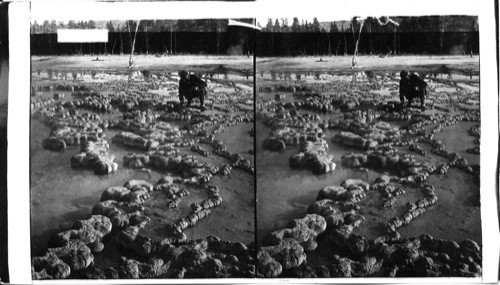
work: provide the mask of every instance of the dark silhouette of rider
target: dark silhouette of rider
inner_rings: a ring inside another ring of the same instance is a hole
[[[400,71],[400,86],[399,91],[401,104],[404,106],[405,98],[408,100],[408,107],[411,107],[412,102],[414,98],[420,98],[422,112],[425,110],[425,98],[427,91],[427,84],[424,80],[420,78],[419,74],[415,72],[410,74],[406,70]]]
[[[191,106],[192,99],[197,98],[200,100],[200,107],[203,112],[205,110],[204,105],[204,101],[207,91],[206,92],[207,83],[194,74],[190,74],[183,70],[179,72],[180,79],[179,82],[179,99],[182,105],[184,103],[184,99],[188,100],[187,101],[187,106]]]

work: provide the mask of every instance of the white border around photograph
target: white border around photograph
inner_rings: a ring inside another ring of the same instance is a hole
[[[9,7],[10,45],[9,111],[8,126],[8,208],[9,264],[10,282],[14,284],[129,284],[146,282],[151,284],[170,283],[186,284],[249,283],[378,283],[494,283],[498,282],[500,238],[498,222],[497,201],[498,118],[498,69],[496,61],[495,36],[495,10],[494,1],[445,1],[423,0],[416,5],[405,3],[401,1],[351,1],[345,0],[337,1],[317,0],[269,1],[261,0],[254,2],[142,2],[137,3],[79,2],[12,2]],[[31,281],[30,233],[29,137],[30,75],[30,21],[57,20],[114,20],[137,19],[251,18],[284,17],[316,17],[324,21],[349,18],[353,16],[380,16],[382,15],[412,16],[435,15],[477,15],[479,19],[480,52],[481,132],[481,215],[483,247],[483,278],[407,278],[403,279],[375,278],[329,279],[267,279],[147,280],[65,280]],[[192,9],[194,3],[198,6]]]

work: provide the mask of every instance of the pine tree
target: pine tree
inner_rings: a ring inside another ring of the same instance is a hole
[[[311,31],[314,32],[320,32],[320,25],[318,20],[315,16],[313,19],[313,22],[311,26]]]
[[[288,19],[286,18],[281,18],[281,32],[288,32],[289,30],[288,23]]]
[[[338,33],[339,31],[337,25],[336,26],[335,22],[332,22],[330,25],[330,31],[328,32],[333,33]]]
[[[106,28],[108,31],[109,32],[115,32],[115,29],[113,25],[112,21],[108,21],[106,24]]]
[[[291,31],[294,32],[299,32],[300,30],[299,21],[297,17],[295,17],[294,16],[293,21],[291,28]]]
[[[71,19],[68,23],[68,27],[69,29],[73,29],[78,28],[76,22],[72,20]]]
[[[280,24],[278,19],[276,19],[273,29],[274,32],[279,32],[281,31]]]
[[[89,20],[88,25],[88,29],[96,29],[96,24],[93,20]]]
[[[273,25],[272,20],[273,19],[269,18],[266,25],[265,30],[265,31],[269,32],[273,32]]]

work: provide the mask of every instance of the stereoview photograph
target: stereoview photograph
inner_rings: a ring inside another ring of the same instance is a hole
[[[367,17],[347,17],[343,20],[321,22],[317,19],[285,18],[256,19],[263,25],[257,41],[256,89],[257,231],[257,276],[268,278],[383,277],[482,277],[482,236],[481,232],[479,146],[480,140],[479,47],[478,18],[469,16]]]
[[[249,278],[255,276],[254,244],[255,214],[254,159],[253,62],[255,26],[253,19],[145,20],[122,21],[32,21],[31,48],[32,60],[30,158],[31,196],[31,246],[33,279],[226,278]]]

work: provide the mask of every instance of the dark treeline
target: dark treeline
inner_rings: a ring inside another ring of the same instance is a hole
[[[231,26],[224,32],[138,32],[135,47],[135,54],[217,54],[246,55],[253,54],[254,31],[250,29]],[[130,54],[133,37],[133,33],[123,32],[110,32],[107,43],[57,43],[57,34],[31,34],[31,55],[70,55],[85,54],[98,55],[111,54],[115,55],[124,54]]]
[[[360,31],[358,54],[365,55],[381,54],[385,55],[418,54],[477,54],[479,50],[478,18],[474,16],[421,16],[419,17],[389,17],[360,19],[355,17],[348,21],[320,22],[315,17],[312,22],[300,21],[296,16],[290,24],[286,18],[274,19],[269,19],[258,39],[257,52],[258,56],[289,56],[312,55],[353,55]]]
[[[227,32],[216,33],[212,32],[138,32],[135,50],[135,54],[223,54],[242,55],[253,54],[253,43],[254,33],[249,29],[230,27]],[[448,55],[479,54],[479,32],[436,32],[432,33],[362,33],[359,45],[359,55],[377,55],[384,54],[403,55],[407,54],[422,55]],[[270,33],[258,32],[256,47],[258,56],[353,55],[356,39],[352,33]],[[109,33],[108,43],[57,43],[57,34],[37,34],[31,35],[31,49],[32,55],[49,55],[104,54],[129,54],[131,49],[131,34],[122,32],[118,33]]]
[[[388,22],[381,18],[368,18],[361,20],[354,18],[348,21],[320,22],[315,18],[310,24],[295,17],[290,25],[285,18],[273,20],[269,19],[267,24],[258,35],[256,49],[258,56],[350,55],[354,53],[356,41],[363,21],[360,38],[358,55],[398,55],[411,54],[418,55],[429,54],[444,55],[479,54],[478,17],[466,16],[425,16],[423,17],[391,17],[399,26]],[[135,50],[137,54],[252,54],[254,46],[253,41],[254,30],[228,25],[228,19],[199,19],[195,20],[140,20]],[[41,25],[33,22],[31,48],[33,55],[114,54],[129,54],[137,21],[131,21],[85,22],[70,21],[66,23],[44,21]],[[58,44],[56,32],[57,28],[107,28],[109,32],[108,43]],[[240,19],[239,21],[251,23],[253,19]]]
[[[378,55],[382,54],[403,55],[407,54],[422,55],[426,54],[433,55],[448,55],[452,54],[457,55],[468,54],[472,53],[479,54],[479,33],[474,31],[472,32],[440,32],[424,33],[420,32],[412,33],[362,33],[360,38],[358,55]],[[273,33],[260,33],[257,42],[257,55],[265,57],[270,56],[338,55],[352,55],[354,52],[357,35],[354,37],[352,32],[342,33],[306,33],[302,32],[296,33],[289,32],[285,33],[271,32]]]
[[[334,33],[339,32],[358,32],[361,22],[364,22],[364,31],[378,33],[388,32],[391,33],[395,27],[398,32],[466,32],[478,30],[478,16],[420,16],[416,17],[390,17],[398,26],[386,21],[390,18],[384,17],[379,18],[369,17],[362,19],[354,17],[348,21],[341,21],[319,22],[316,16],[310,23],[306,20],[300,20],[295,16],[290,24],[286,18],[275,19],[269,18],[266,24],[262,29],[263,32],[330,32]]]
[[[141,20],[138,30],[140,32],[184,32],[188,31],[193,32],[221,32],[226,30],[228,25],[228,19],[180,19],[178,20]],[[95,21],[91,20],[87,21],[77,21],[71,20],[67,22],[56,22],[55,20],[49,21],[46,20],[41,23],[35,22],[31,24],[31,34],[52,34],[57,32],[57,29],[106,29],[110,32],[124,32],[135,31],[137,21],[130,20],[124,21]],[[254,19],[237,19],[238,21],[252,24]]]

